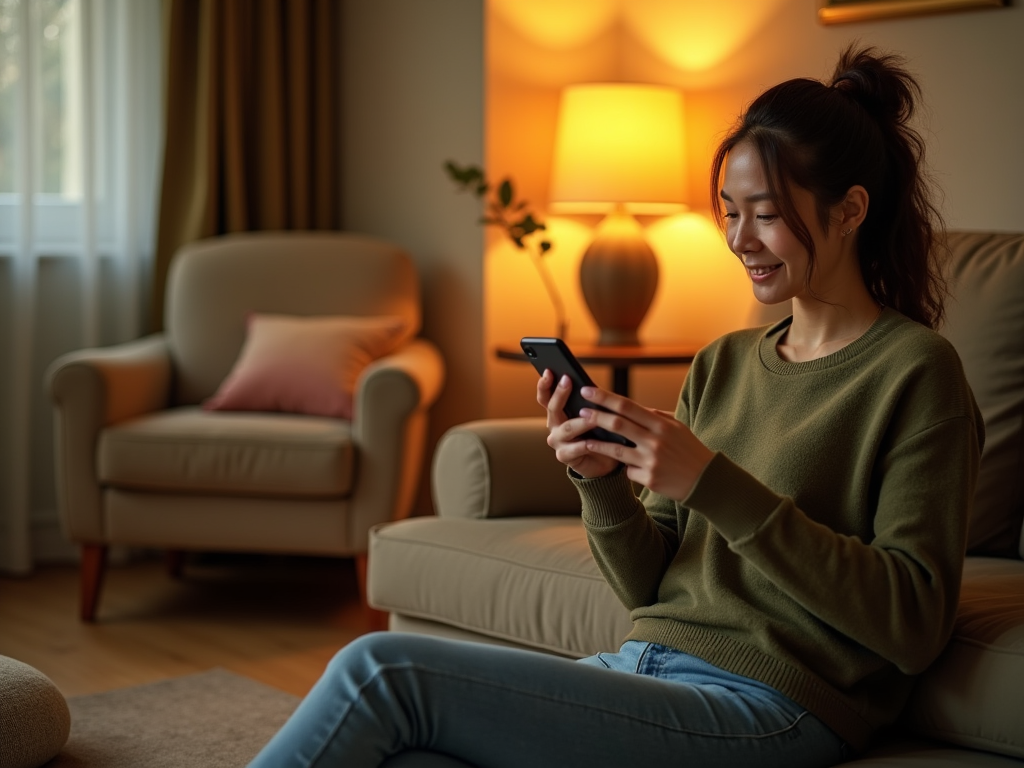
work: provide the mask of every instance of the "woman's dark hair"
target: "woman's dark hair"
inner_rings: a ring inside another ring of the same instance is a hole
[[[808,251],[811,271],[814,267],[815,251],[810,231],[797,213],[789,184],[806,189],[815,196],[821,227],[828,230],[830,209],[844,200],[850,187],[862,184],[869,196],[868,213],[857,234],[857,251],[863,278],[872,296],[878,301],[933,329],[941,323],[947,289],[935,256],[942,223],[923,167],[924,141],[909,124],[921,91],[901,57],[851,45],[842,53],[829,84],[810,79],[793,79],[775,86],[754,100],[715,152],[711,173],[712,203],[720,228],[723,224],[719,193],[721,176],[728,153],[741,142],[748,142],[760,157],[770,195],[782,219]]]

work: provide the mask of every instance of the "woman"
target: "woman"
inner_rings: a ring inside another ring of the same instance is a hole
[[[548,412],[549,443],[579,489],[591,549],[607,581],[632,613],[633,629],[620,650],[575,662],[519,651],[398,634],[367,635],[340,652],[288,724],[252,765],[261,766],[376,765],[402,750],[425,749],[480,766],[623,765],[830,766],[851,757],[898,716],[916,676],[937,656],[950,635],[956,607],[969,511],[983,438],[982,422],[954,349],[932,330],[942,317],[943,286],[933,259],[935,216],[921,171],[922,143],[908,125],[918,88],[895,57],[851,49],[843,53],[830,84],[796,79],[772,88],[754,101],[714,156],[712,183],[729,246],[748,271],[756,298],[768,304],[792,300],[792,316],[774,326],[731,333],[700,351],[687,376],[675,415],[662,413],[595,387],[583,393],[597,408],[568,420],[563,411],[569,385],[546,372],[538,382],[538,399]],[[597,425],[632,439],[635,448],[578,438]]]

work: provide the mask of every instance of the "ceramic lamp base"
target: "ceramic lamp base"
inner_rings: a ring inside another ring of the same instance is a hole
[[[580,282],[585,301],[600,330],[598,344],[605,346],[639,346],[638,328],[644,319],[656,293],[659,272],[656,256],[644,237],[642,229],[632,215],[623,211],[616,211],[609,215],[600,225],[593,241],[584,254],[580,267]]]

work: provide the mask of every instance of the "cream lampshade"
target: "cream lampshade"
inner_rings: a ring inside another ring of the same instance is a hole
[[[566,87],[562,94],[557,129],[551,190],[551,211],[558,213],[607,213],[581,263],[580,278],[585,301],[600,329],[599,345],[638,345],[637,331],[656,293],[659,264],[633,214],[666,215],[684,210],[683,101],[680,91],[663,86],[628,84],[585,84]]]

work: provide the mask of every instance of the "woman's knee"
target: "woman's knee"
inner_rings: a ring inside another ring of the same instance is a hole
[[[358,637],[338,651],[328,665],[327,674],[351,674],[360,671],[370,675],[384,667],[413,661],[423,656],[422,647],[435,639],[417,635],[393,632],[373,632]]]

